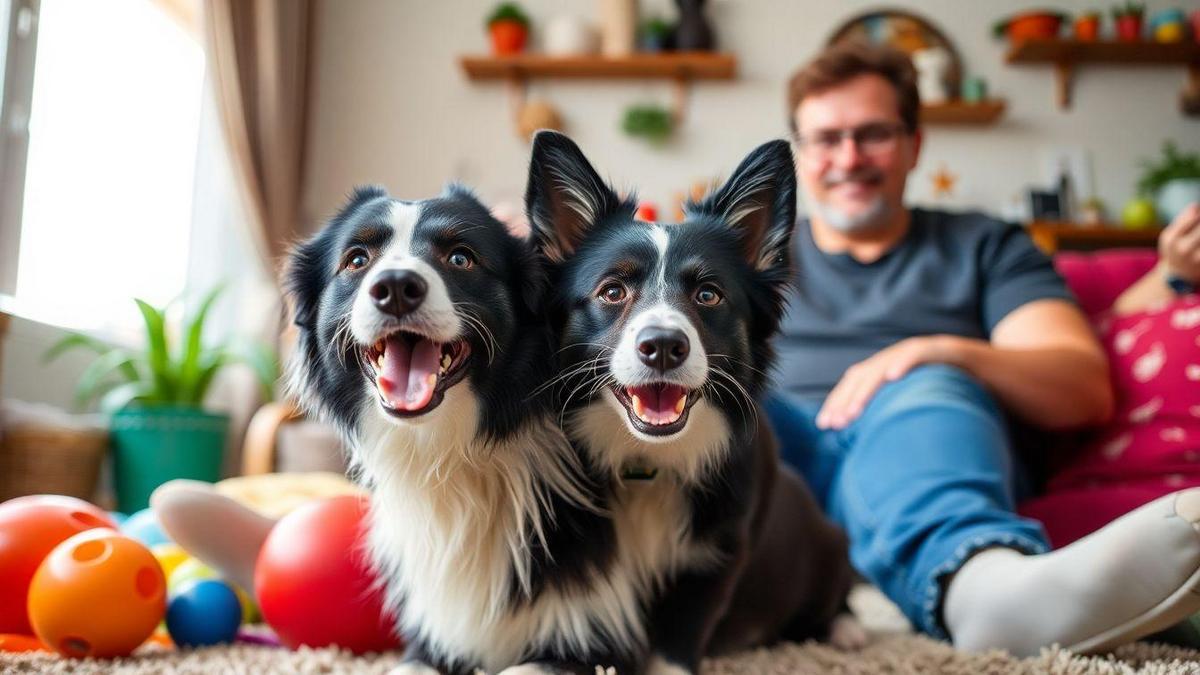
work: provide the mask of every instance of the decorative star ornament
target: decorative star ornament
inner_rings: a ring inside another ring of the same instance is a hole
[[[955,184],[957,180],[957,176],[949,171],[943,164],[938,170],[934,172],[931,178],[933,186],[934,196],[936,198],[950,197],[953,193]]]

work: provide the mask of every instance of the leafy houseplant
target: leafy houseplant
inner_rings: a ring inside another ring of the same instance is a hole
[[[655,105],[635,105],[628,108],[625,112],[621,128],[629,135],[638,138],[642,138],[653,143],[661,143],[666,141],[673,131],[674,123],[671,112],[665,108]]]
[[[659,17],[653,17],[642,23],[639,33],[639,45],[642,51],[652,53],[666,51],[671,48],[673,28],[671,24]]]
[[[1137,184],[1138,192],[1145,197],[1154,198],[1160,218],[1165,222],[1170,222],[1178,212],[1191,202],[1200,200],[1200,153],[1181,153],[1173,141],[1165,141],[1163,147],[1162,161],[1144,160],[1140,163],[1143,172]]]
[[[150,493],[161,483],[176,477],[210,481],[219,479],[229,417],[204,412],[201,403],[218,370],[236,361],[248,364],[255,372],[267,399],[279,372],[274,354],[265,345],[231,341],[211,348],[203,344],[203,328],[210,309],[220,292],[219,287],[208,294],[182,328],[180,344],[172,346],[166,324],[166,309],[158,309],[141,300],[136,300],[144,325],[145,347],[139,350],[113,346],[81,334],[68,335],[46,351],[47,361],[74,347],[93,350],[98,356],[81,374],[76,391],[77,404],[87,404],[100,397],[100,409],[112,414],[110,437],[114,459],[114,472],[119,510],[128,513],[146,507]]]
[[[510,55],[517,54],[523,51],[527,40],[529,27],[529,20],[527,16],[517,3],[511,2],[505,2],[498,5],[488,17],[486,24],[491,40],[493,53],[497,55]]]

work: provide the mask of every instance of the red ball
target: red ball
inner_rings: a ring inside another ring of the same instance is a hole
[[[27,600],[30,583],[39,565],[57,545],[79,532],[99,527],[116,529],[116,525],[105,511],[85,501],[72,497],[53,495],[37,495],[16,498],[0,503],[0,616],[0,633],[34,634],[27,612]]]
[[[285,644],[294,649],[302,645],[313,647],[336,645],[356,653],[374,652],[398,648],[402,645],[393,631],[394,619],[383,611],[381,590],[367,556],[365,530],[368,501],[357,496],[342,496],[311,502],[285,515],[273,528],[258,555],[254,580],[258,603],[264,618]]]

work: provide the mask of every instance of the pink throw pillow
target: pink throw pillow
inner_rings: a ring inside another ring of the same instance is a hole
[[[1133,508],[1175,490],[1200,485],[1200,296],[1190,295],[1142,312],[1116,317],[1106,313],[1098,317],[1098,334],[1109,356],[1112,379],[1117,398],[1115,416],[1051,478],[1045,494],[1022,505],[1021,513],[1042,520],[1056,548],[1095,530]]]

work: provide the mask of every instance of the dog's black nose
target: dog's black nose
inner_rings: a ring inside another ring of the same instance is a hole
[[[637,337],[637,349],[639,358],[644,364],[661,372],[673,369],[683,364],[689,353],[690,344],[686,335],[682,330],[653,327],[643,328]]]
[[[383,312],[399,318],[417,309],[426,297],[428,286],[425,280],[413,270],[386,270],[379,274],[370,288],[369,293],[376,307]]]

